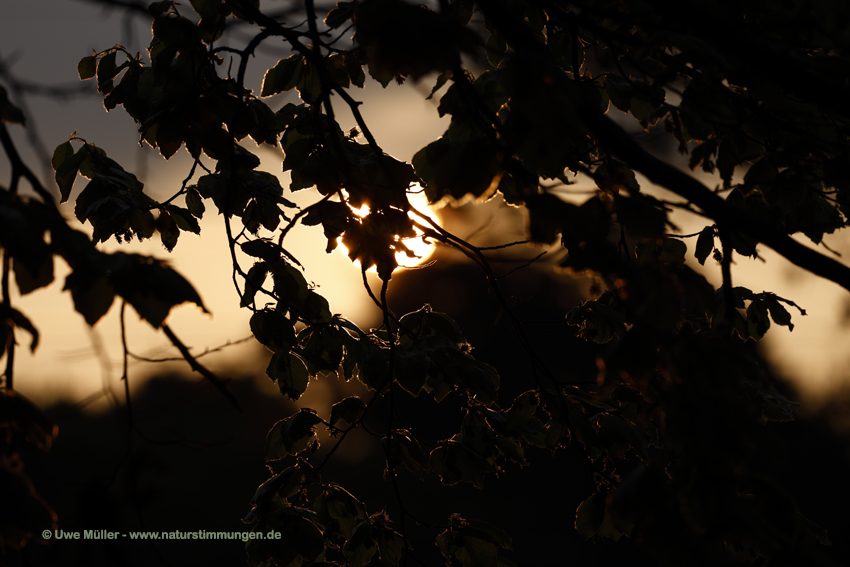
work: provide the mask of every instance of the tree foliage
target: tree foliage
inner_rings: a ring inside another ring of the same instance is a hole
[[[312,0],[304,0],[305,24],[269,15],[258,0],[191,0],[191,8],[168,0],[149,4],[153,38],[146,53],[136,56],[119,45],[84,57],[77,66],[81,80],[94,80],[108,111],[121,106],[138,124],[140,140],[170,159],[184,146],[195,161],[187,179],[171,199],[159,203],[146,194],[142,183],[92,143],[74,138],[57,146],[52,161],[62,202],[76,194],[75,216],[92,227],[92,236],[70,229],[47,192],[17,156],[5,125],[24,122],[19,108],[0,90],[2,144],[13,165],[12,183],[0,192],[0,245],[4,249],[2,342],[7,358],[3,427],[42,447],[50,446],[51,428],[12,388],[15,335],[23,329],[37,346],[38,332],[10,302],[8,280],[12,272],[22,294],[50,284],[56,255],[74,270],[65,283],[75,307],[93,326],[118,296],[192,358],[164,322],[172,307],[188,301],[204,307],[194,288],[167,264],[143,256],[99,252],[97,242],[158,237],[169,251],[210,212],[224,216],[241,306],[251,311],[250,327],[257,341],[273,352],[267,373],[285,396],[297,401],[312,379],[360,380],[369,394],[337,400],[328,416],[306,408],[276,423],[266,438],[266,458],[274,475],[257,490],[245,520],[255,532],[281,531],[281,542],[252,540],[247,547],[249,565],[400,565],[416,558],[410,530],[428,530],[447,563],[467,567],[511,565],[511,536],[482,518],[451,516],[439,527],[421,525],[399,496],[400,468],[419,479],[435,474],[445,486],[466,482],[480,488],[535,455],[577,450],[596,485],[563,526],[595,541],[631,539],[664,564],[778,564],[789,556],[808,558],[827,537],[753,461],[753,451],[771,435],[765,423],[792,419],[794,403],[779,392],[752,346],[774,323],[792,329],[793,300],[732,284],[732,257],[756,257],[765,245],[802,268],[850,289],[850,269],[790,236],[800,233],[816,245],[845,226],[850,215],[848,7],[838,2],[607,0],[565,3],[512,0],[442,0],[436,8],[394,0],[343,0],[321,17]],[[445,230],[407,200],[419,183],[431,203],[454,204],[500,197],[527,211],[529,240],[564,249],[563,270],[596,274],[606,288],[565,315],[565,322],[598,353],[597,388],[580,388],[540,360],[483,250]],[[522,382],[478,359],[457,323],[428,307],[399,316],[386,305],[398,253],[413,254],[404,241],[418,234],[458,250],[479,266],[498,308],[509,318],[535,386],[509,400],[499,386]],[[437,113],[452,118],[445,134],[403,162],[383,152],[353,98],[368,76],[386,86],[394,81],[436,79]],[[331,309],[286,247],[288,233],[298,223],[323,228],[329,253],[342,242],[363,271],[375,266],[383,288],[372,298],[383,310],[383,326],[366,331]],[[323,467],[349,433],[362,427],[386,455],[384,479],[398,495],[398,517],[367,508],[357,496],[323,478]],[[429,447],[420,431],[407,427],[398,403],[411,398],[456,404],[461,412],[452,434]],[[719,176],[714,190],[640,146],[634,134],[647,129],[670,134],[692,169]],[[17,524],[2,534],[7,545],[19,546],[55,519],[33,491],[29,509],[40,509],[39,524]],[[262,170],[248,140],[283,150],[289,187]],[[259,85],[246,85],[246,70],[260,43],[274,44],[281,54]],[[696,235],[675,235],[669,212],[679,208],[705,216],[707,226]],[[594,179],[599,191],[581,203],[559,198],[579,173]],[[692,265],[719,262],[724,284],[716,290]],[[253,31],[247,44],[235,47],[224,32],[236,23]],[[316,458],[318,427],[337,437],[323,461]],[[635,172],[676,196],[665,201],[644,191]],[[335,119],[338,106],[348,106],[358,131],[344,132]],[[286,194],[315,188],[315,203],[299,209]],[[376,430],[370,416],[381,403],[389,407],[387,422]],[[20,178],[31,182],[39,198],[27,199],[17,191]],[[283,103],[275,96],[294,91],[299,101]],[[193,366],[227,392],[196,360]],[[4,460],[3,475],[19,474]]]

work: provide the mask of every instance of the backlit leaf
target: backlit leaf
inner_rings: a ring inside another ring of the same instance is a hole
[[[314,413],[303,408],[301,411],[287,418],[276,423],[266,436],[265,455],[266,461],[281,459],[287,455],[296,455],[304,451],[316,439],[315,425],[321,422],[320,418]]]
[[[80,60],[77,66],[78,75],[81,80],[86,80],[94,77],[96,72],[97,60],[96,56],[87,56]]]
[[[334,404],[331,409],[331,416],[329,422],[332,425],[336,425],[340,420],[344,420],[351,425],[361,418],[365,411],[366,407],[365,403],[358,396],[350,396]]]

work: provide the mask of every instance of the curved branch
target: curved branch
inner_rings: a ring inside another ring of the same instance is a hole
[[[481,2],[482,10],[517,50],[529,52],[543,64],[552,80],[552,88],[566,89],[571,99],[579,102],[575,114],[594,138],[630,167],[646,176],[652,183],[669,190],[697,206],[719,224],[723,224],[754,238],[771,248],[794,264],[850,290],[850,268],[797,242],[778,228],[751,215],[745,211],[729,204],[696,179],[650,154],[644,149],[621,127],[591,103],[585,99],[575,80],[557,65],[548,49],[542,45],[529,29],[521,25],[522,20],[513,18],[509,8],[500,0],[486,0]]]

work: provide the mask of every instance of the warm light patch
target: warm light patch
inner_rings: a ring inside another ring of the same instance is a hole
[[[402,252],[396,253],[396,260],[401,267],[414,267],[423,264],[434,250],[435,246],[432,241],[427,242],[420,236],[402,239],[404,243],[417,257],[411,258]],[[427,200],[423,192],[408,195],[409,200],[413,208],[427,214],[430,210]],[[370,211],[369,206],[363,205],[360,209],[354,210],[354,214],[360,217],[364,217],[368,215]],[[348,251],[341,239],[337,250],[341,250],[346,255],[348,255]],[[415,219],[421,222],[422,221],[411,212],[409,214],[410,218]],[[368,270],[373,272],[377,270],[374,266]],[[421,231],[416,229],[417,234],[422,235]]]
[[[434,243],[430,239],[427,243],[421,236],[404,240],[405,245],[417,255],[417,258],[410,258],[404,254],[397,254],[396,258],[401,266],[410,267],[416,266],[426,262],[428,257],[432,254],[435,249]],[[409,200],[413,208],[427,214],[430,210],[427,199],[423,191],[409,195]],[[410,218],[417,218],[413,213],[409,213]],[[421,232],[416,228],[418,234]]]

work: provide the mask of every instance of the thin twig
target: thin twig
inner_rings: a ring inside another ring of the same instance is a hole
[[[221,393],[238,411],[243,412],[241,406],[236,398],[233,394],[226,386],[227,381],[220,378],[208,369],[199,363],[186,347],[173,332],[168,325],[163,325],[162,328],[164,333],[178,350],[192,369],[200,374],[214,385]]]
[[[237,345],[248,341],[255,338],[253,334],[235,341],[227,341],[226,343],[211,349],[205,349],[204,352],[194,356],[195,360],[214,353],[219,352],[228,347]],[[128,355],[136,360],[144,362],[155,363],[171,362],[184,361],[183,357],[150,358],[138,355],[128,351]]]

